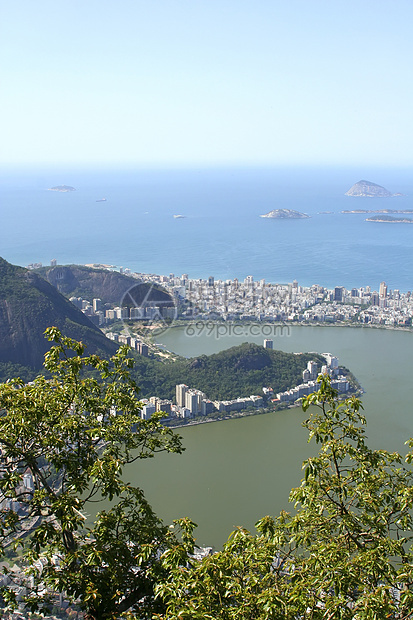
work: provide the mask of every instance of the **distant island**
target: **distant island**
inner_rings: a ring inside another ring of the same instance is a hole
[[[65,192],[67,192],[76,191],[75,187],[63,185],[58,185],[60,186],[55,186],[48,189],[48,191]]]
[[[173,218],[176,219],[183,219],[187,216],[185,216],[181,214],[177,214],[173,215]]]
[[[368,218],[364,221],[370,222],[391,223],[400,223],[413,224],[413,219],[409,218],[401,218],[393,217],[389,215],[377,215],[370,218]]]
[[[306,219],[310,217],[309,215],[294,210],[284,209],[277,209],[271,211],[265,214],[259,216],[263,218],[276,219]]]
[[[365,180],[361,180],[354,184],[344,195],[355,197],[390,197],[401,196],[404,194],[398,193],[392,193],[385,188],[377,184]]]
[[[347,214],[373,214],[371,213],[380,214],[413,214],[413,209],[404,209],[400,210],[396,209],[357,209],[353,210],[344,210],[340,213]]]

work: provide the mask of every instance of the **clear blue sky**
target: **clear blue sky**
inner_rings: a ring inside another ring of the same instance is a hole
[[[220,164],[359,164],[405,166],[413,165],[413,71],[412,44],[413,0],[7,0],[0,0],[0,104],[1,108],[0,163],[21,164],[211,165]]]

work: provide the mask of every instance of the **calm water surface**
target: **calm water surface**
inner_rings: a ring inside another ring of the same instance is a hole
[[[139,463],[129,469],[129,479],[144,488],[156,511],[168,522],[181,516],[189,516],[199,524],[198,543],[219,546],[225,541],[233,527],[239,524],[251,529],[257,520],[266,514],[277,515],[281,509],[292,509],[287,505],[290,488],[300,483],[302,462],[314,449],[307,441],[307,435],[301,424],[305,414],[298,408],[289,411],[180,429],[186,449],[184,455],[159,455],[149,461]],[[274,347],[289,352],[305,351],[332,352],[340,358],[340,362],[351,369],[358,378],[366,391],[363,400],[368,421],[367,431],[370,445],[404,451],[404,441],[413,434],[413,419],[410,395],[412,368],[413,333],[362,328],[302,327],[291,327],[291,336],[275,339]],[[187,337],[183,328],[175,328],[163,335],[162,342],[170,349],[186,356],[214,353],[240,343],[247,338]],[[262,338],[256,337],[247,339],[261,344]]]
[[[37,169],[10,171],[0,170],[0,200],[2,215],[0,231],[0,255],[10,262],[23,265],[57,259],[59,263],[107,263],[131,268],[134,272],[187,274],[191,277],[244,278],[249,275],[272,282],[291,282],[294,278],[304,287],[315,283],[330,287],[343,285],[349,288],[369,285],[376,289],[383,279],[391,289],[412,290],[413,226],[402,224],[389,225],[365,222],[366,215],[345,215],[340,212],[346,209],[413,209],[413,184],[410,170],[275,167],[271,168],[148,170],[77,170]],[[398,198],[350,198],[344,194],[354,183],[364,178],[406,195]],[[311,218],[302,220],[271,220],[258,217],[271,209],[291,209],[310,214]],[[62,183],[76,187],[76,191],[64,193],[45,191],[51,187]],[[184,214],[184,219],[174,219],[173,214]],[[95,202],[103,197],[107,198],[107,202]]]
[[[290,282],[296,278],[300,285],[357,286],[371,285],[376,290],[383,279],[391,289],[412,290],[413,226],[367,223],[364,215],[342,215],[343,209],[413,209],[413,184],[410,170],[384,169],[287,168],[279,167],[263,169],[117,170],[62,170],[54,169],[0,170],[0,201],[2,212],[0,231],[0,255],[12,263],[24,265],[41,260],[45,265],[54,257],[61,263],[108,263],[150,273],[188,273],[190,277],[245,278],[248,274],[274,282]],[[157,512],[168,521],[186,514],[199,523],[199,543],[219,546],[238,523],[250,527],[264,514],[276,514],[287,505],[289,489],[300,482],[302,461],[310,451],[301,422],[304,414],[298,409],[287,412],[181,429],[186,451],[182,456],[160,455],[129,470],[130,478],[145,489]],[[410,401],[412,333],[362,329],[294,327],[290,338],[276,338],[275,346],[286,351],[331,351],[356,374],[366,390],[364,401],[369,422],[368,433],[374,445],[402,450],[404,440],[413,433]],[[173,329],[161,338],[168,348],[187,356],[216,352],[247,340],[262,343],[262,337],[188,338],[182,329]],[[351,185],[364,178],[406,195],[388,199],[350,198],[344,195]],[[310,219],[284,221],[263,219],[258,216],[276,208],[289,208],[310,214]],[[58,184],[73,185],[77,191],[63,194],[46,190]],[[174,219],[173,214],[184,214],[185,219]],[[95,202],[105,196],[107,202]]]

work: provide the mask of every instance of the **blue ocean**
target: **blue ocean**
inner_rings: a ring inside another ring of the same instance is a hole
[[[348,288],[370,285],[375,290],[384,279],[390,289],[413,290],[413,225],[365,222],[366,215],[340,213],[346,209],[413,209],[413,178],[410,170],[401,169],[278,167],[256,168],[193,168],[186,169],[40,169],[1,170],[0,175],[1,223],[0,230],[0,255],[10,262],[25,266],[36,261],[48,265],[53,258],[60,263],[100,263],[126,267],[134,271],[163,274],[188,274],[190,278],[244,278],[248,275],[271,282],[291,282],[294,278],[302,285],[320,284],[329,287],[342,285]],[[358,198],[345,196],[345,191],[362,178],[405,196],[388,198]],[[312,218],[300,220],[272,220],[258,217],[271,210],[283,208],[307,213]],[[64,184],[75,187],[76,191],[65,193],[46,191],[51,187]]]

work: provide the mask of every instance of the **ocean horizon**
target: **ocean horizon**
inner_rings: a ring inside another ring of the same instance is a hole
[[[66,169],[50,167],[3,168],[0,172],[2,219],[0,230],[0,255],[10,262],[24,266],[38,261],[47,266],[53,258],[60,264],[108,264],[138,272],[164,274],[188,274],[190,278],[243,279],[248,275],[271,282],[285,283],[296,279],[300,285],[344,286],[348,288],[366,286],[378,289],[380,282],[385,280],[389,289],[412,290],[413,225],[365,222],[365,214],[342,214],[345,209],[413,209],[413,183],[410,169],[345,167],[194,167],[188,168],[137,168]],[[358,198],[345,196],[345,191],[362,178],[405,195],[391,198]],[[311,218],[300,220],[273,220],[259,217],[274,209],[291,209],[308,214]],[[74,186],[76,191],[65,193],[46,191],[56,185]]]

